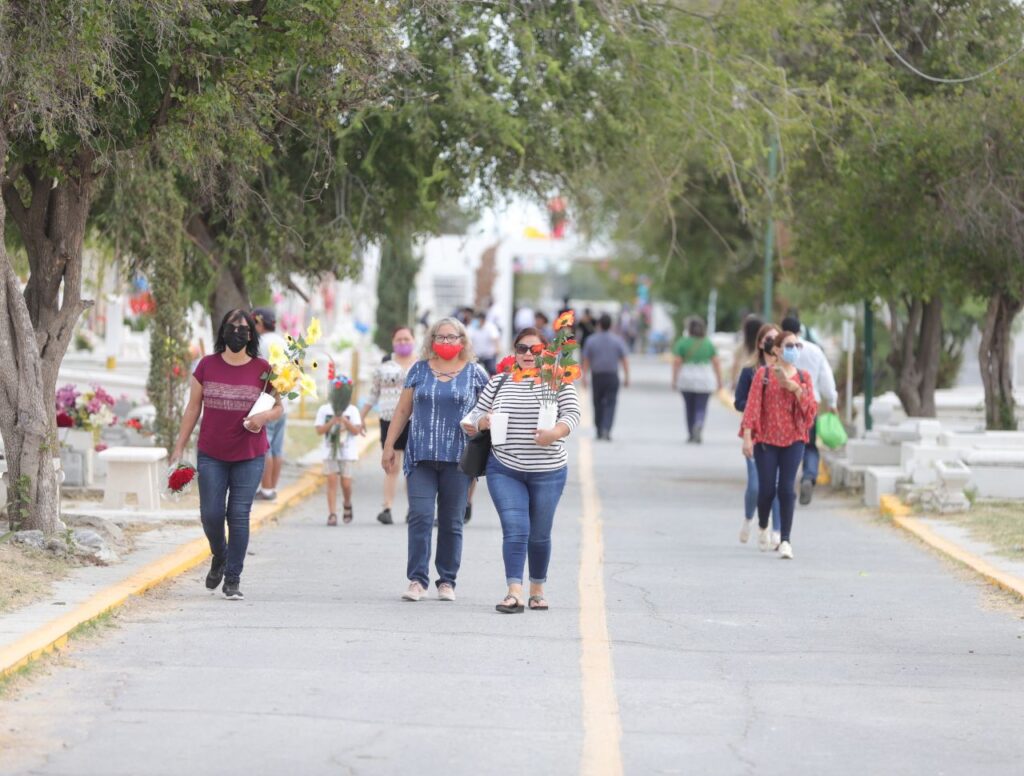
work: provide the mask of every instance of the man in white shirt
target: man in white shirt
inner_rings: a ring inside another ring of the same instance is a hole
[[[490,376],[496,374],[496,359],[500,345],[500,330],[489,320],[484,312],[476,312],[469,328],[469,335],[473,349],[481,364]]]
[[[279,420],[268,423],[265,427],[269,444],[262,480],[254,498],[258,500],[276,500],[276,490],[280,477],[283,462],[287,408],[287,401],[283,401],[284,412]],[[259,349],[261,358],[269,361],[269,347],[275,342],[283,348],[287,345],[285,341],[276,331],[276,314],[272,308],[257,308],[251,311],[256,324],[256,330],[259,335]]]
[[[827,358],[821,348],[814,343],[801,338],[796,366],[810,375],[819,413],[825,411],[836,412],[838,399],[834,375]],[[816,443],[816,424],[811,426],[809,442],[805,447],[799,496],[800,505],[808,505],[811,501],[819,470],[820,455]],[[783,331],[795,333],[800,339],[801,327],[799,319],[791,315],[783,319],[781,326]]]

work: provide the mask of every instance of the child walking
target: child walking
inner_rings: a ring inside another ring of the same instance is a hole
[[[359,410],[351,402],[353,387],[352,381],[344,375],[337,377],[329,383],[329,401],[319,408],[315,422],[316,432],[324,437],[323,448],[323,470],[327,477],[328,526],[337,526],[337,491],[340,477],[343,500],[343,522],[348,525],[353,519],[351,499],[352,495],[352,467],[358,457],[356,438],[362,431],[362,423]]]

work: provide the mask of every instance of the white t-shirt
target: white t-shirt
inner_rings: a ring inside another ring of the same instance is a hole
[[[358,459],[357,442],[357,435],[349,432],[342,426],[340,430],[338,460],[345,461],[354,461]],[[334,415],[333,409],[330,403],[324,403],[318,410],[314,424],[318,427],[327,423]],[[342,417],[349,421],[353,425],[361,428],[362,424],[358,408],[351,404],[344,411]],[[323,460],[331,460],[332,448],[330,433],[324,435],[322,444]]]
[[[494,358],[497,354],[497,343],[500,336],[500,332],[494,324],[486,320],[478,326],[470,328],[469,333],[473,348],[477,356],[481,358]]]

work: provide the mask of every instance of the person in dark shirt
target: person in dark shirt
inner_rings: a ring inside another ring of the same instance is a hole
[[[624,376],[623,387],[629,387],[628,347],[622,338],[611,331],[612,321],[608,314],[603,314],[599,321],[600,331],[590,336],[583,348],[583,381],[586,388],[589,373],[592,387],[597,438],[601,440],[610,441],[619,387],[619,367],[621,363]]]

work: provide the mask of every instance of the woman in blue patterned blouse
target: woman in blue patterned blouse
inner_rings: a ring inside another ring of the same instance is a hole
[[[458,462],[467,441],[460,420],[471,411],[489,377],[477,363],[464,326],[452,317],[436,321],[427,333],[418,362],[410,368],[401,396],[393,414],[382,456],[382,465],[388,473],[397,467],[397,458],[394,445],[408,422],[410,429],[404,459],[404,470],[407,480],[409,508],[407,577],[410,583],[402,599],[416,602],[427,596],[432,530],[437,505],[438,534],[435,564],[438,575],[438,599],[454,602],[456,577],[461,562],[462,530],[470,479],[458,469]]]

